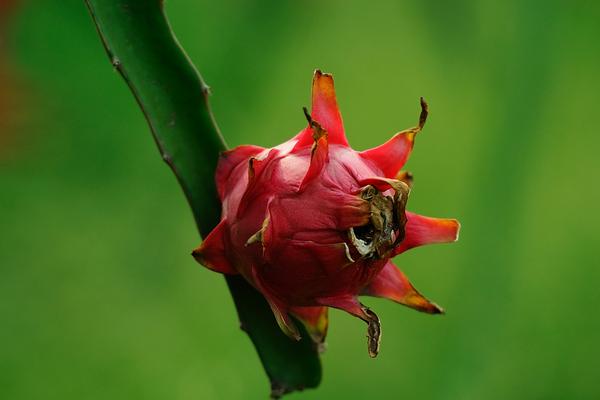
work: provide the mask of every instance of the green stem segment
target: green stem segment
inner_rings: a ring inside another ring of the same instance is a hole
[[[164,13],[161,0],[85,0],[112,64],[126,81],[146,118],[163,159],[174,172],[192,209],[195,220],[201,235],[207,235],[219,221],[221,211],[214,181],[214,175],[219,153],[227,148],[211,113],[208,100],[209,89],[174,37]],[[226,280],[233,297],[243,329],[247,332],[255,346],[271,382],[273,397],[295,390],[318,386],[321,378],[321,366],[317,351],[306,331],[302,329],[303,340],[297,342],[291,341],[279,330],[268,304],[260,294],[239,276],[227,276]]]

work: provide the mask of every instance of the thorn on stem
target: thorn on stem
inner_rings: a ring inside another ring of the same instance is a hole
[[[115,56],[112,56],[111,59],[111,64],[112,64],[114,68],[119,69],[121,65],[121,62],[119,58]]]
[[[172,166],[173,162],[172,157],[171,155],[165,152],[163,152],[162,151],[161,156],[164,162],[168,164],[170,166]]]
[[[212,94],[211,89],[211,87],[206,84],[203,81],[201,85],[201,90],[202,92],[206,97],[211,95]]]

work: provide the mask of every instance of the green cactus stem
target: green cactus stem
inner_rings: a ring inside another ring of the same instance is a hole
[[[209,89],[174,37],[164,13],[162,0],[85,0],[112,64],[125,80],[146,118],[163,159],[174,172],[190,205],[200,234],[205,236],[220,220],[220,207],[214,183],[214,174],[219,154],[226,146],[211,112],[208,101]],[[321,366],[317,350],[306,333],[302,332],[304,339],[298,342],[288,339],[279,329],[268,305],[262,296],[240,277],[227,276],[227,282],[235,303],[243,330],[251,337],[271,383],[273,399],[289,392],[318,386],[321,378]]]

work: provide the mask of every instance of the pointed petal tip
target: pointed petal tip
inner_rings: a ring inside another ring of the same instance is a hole
[[[332,73],[324,72],[320,69],[315,69],[313,75],[313,95],[315,91],[320,91],[325,94],[333,96],[335,101],[334,77]]]
[[[429,307],[425,311],[430,314],[439,315],[445,315],[446,313],[445,309],[433,302],[429,302]]]
[[[411,287],[408,292],[404,297],[399,299],[395,299],[391,298],[392,300],[409,307],[421,312],[434,315],[443,315],[446,313],[444,308],[433,302],[428,299],[424,296],[411,285]]]
[[[194,249],[191,253],[191,254],[198,263],[202,264],[202,257],[201,246],[197,247],[199,248]]]
[[[330,73],[324,73],[319,69],[315,69],[313,77],[313,95],[322,95],[328,98],[332,98],[335,103],[335,92],[333,75]],[[335,111],[337,111],[337,103],[336,107]]]
[[[344,128],[342,119],[337,102],[333,76],[328,73],[324,73],[317,69],[314,73],[312,85],[312,100],[311,113],[314,119],[320,123],[323,128],[328,132],[332,144],[337,144],[347,146],[349,145],[345,136]]]
[[[427,102],[425,101],[423,97],[420,97],[421,112],[420,114],[418,127],[420,131],[421,130],[425,124],[429,113],[429,106]]]
[[[452,243],[458,241],[460,233],[461,226],[460,222],[456,219],[449,218],[445,219],[439,218],[441,219],[436,219],[438,224],[440,228],[447,230],[447,237],[445,242]]]
[[[411,285],[410,293],[406,297],[401,303],[407,306],[428,314],[439,315],[443,315],[446,313],[444,308],[433,302],[424,296],[416,289]]]
[[[220,266],[215,265],[215,263],[210,260],[211,255],[207,255],[207,252],[205,244],[207,242],[203,242],[200,246],[193,250],[191,254],[195,260],[195,261],[209,269],[218,272],[223,272],[224,268]]]
[[[230,262],[226,255],[225,248],[225,240],[227,226],[227,222],[224,218],[204,239],[200,245],[192,251],[192,255],[197,262],[209,269],[213,271],[225,274],[239,274],[235,268]]]
[[[385,298],[414,309],[418,311],[430,314],[444,314],[445,310],[441,307],[424,296],[414,287],[403,272],[392,263],[388,261],[383,269],[367,287],[365,287],[361,293],[363,295]]]
[[[199,246],[192,251],[191,254],[195,260],[199,263],[203,265],[205,265],[204,260],[205,262],[203,255],[203,246],[204,242],[202,242]]]
[[[454,242],[458,241],[460,236],[461,224],[458,220],[454,219],[451,221],[454,221],[456,229],[455,233]]]
[[[313,73],[314,78],[315,77],[328,76],[332,76],[332,74],[331,73],[323,72],[320,68],[316,68]]]
[[[408,220],[406,227],[406,235],[404,241],[399,244],[393,251],[394,256],[402,253],[410,249],[421,246],[438,243],[451,243],[455,242],[459,239],[460,225],[459,221],[455,219],[439,218],[428,217],[421,215],[412,213],[407,211],[406,213]]]
[[[322,77],[330,78],[333,79],[333,74],[327,72],[323,72],[320,68],[316,68],[313,73],[313,79],[318,79]]]
[[[205,245],[206,241],[204,241],[199,247],[193,250],[191,254],[196,261],[196,262],[213,271],[225,274],[237,274],[237,270],[236,272],[222,253],[217,249],[210,249]]]

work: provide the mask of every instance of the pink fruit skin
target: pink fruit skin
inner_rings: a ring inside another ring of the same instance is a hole
[[[327,327],[327,306],[342,309],[369,323],[369,354],[376,356],[379,344],[379,320],[373,312],[358,301],[358,295],[384,297],[424,312],[441,313],[442,309],[422,296],[410,283],[404,274],[390,262],[390,257],[419,245],[456,241],[460,225],[456,220],[424,217],[405,211],[410,182],[408,174],[401,170],[411,152],[416,134],[423,128],[427,115],[427,105],[423,100],[419,126],[401,132],[379,147],[359,152],[349,147],[335,96],[332,76],[316,70],[313,80],[311,114],[306,113],[308,126],[287,142],[270,149],[249,145],[240,146],[221,155],[216,174],[216,182],[222,206],[222,221],[193,253],[197,260],[210,269],[227,274],[240,274],[262,294],[270,304],[279,325],[288,336],[299,340],[300,334],[290,314],[304,324],[313,339],[320,344],[325,338]]]

